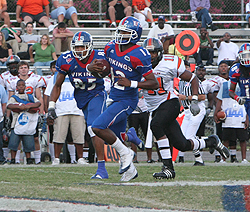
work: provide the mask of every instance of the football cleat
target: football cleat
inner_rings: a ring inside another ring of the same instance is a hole
[[[138,177],[138,173],[133,163],[131,163],[130,167],[122,176],[120,180],[121,181],[127,182]]]
[[[221,161],[221,156],[217,155],[215,157],[215,161],[213,162],[218,163]]]
[[[138,146],[139,149],[143,151],[144,151],[145,146],[144,145],[143,141],[140,140],[137,135],[134,127],[132,127],[127,131],[128,141],[129,142],[131,142]]]
[[[194,165],[192,166],[205,166],[204,162],[202,163],[198,161],[195,161]]]
[[[239,163],[239,162],[236,157],[236,155],[231,155],[231,163]]]
[[[249,164],[249,162],[245,159],[243,159],[241,163],[244,164]]]
[[[108,179],[108,176],[103,176],[99,174],[96,173],[96,174],[91,177],[91,179]]]
[[[222,157],[227,158],[229,158],[230,154],[228,149],[222,144],[218,136],[216,135],[211,135],[207,138],[209,139],[213,139],[212,146],[209,147],[210,154],[212,152],[213,154],[214,150],[214,149],[218,151]]]
[[[54,158],[54,162],[53,160],[52,165],[59,165],[60,163],[60,159],[58,158]]]
[[[131,149],[127,149],[129,150],[129,153],[122,156],[120,156],[120,165],[119,174],[123,174],[125,172],[129,169],[131,164],[132,164],[132,161],[135,156],[134,150],[133,152]]]
[[[177,162],[181,163],[184,163],[184,157],[183,156],[179,156],[179,161]]]
[[[162,166],[162,171],[158,173],[154,173],[153,176],[154,178],[159,179],[174,179],[175,177],[175,171],[165,166]]]
[[[90,164],[83,158],[79,158],[77,162],[77,164],[83,165]]]

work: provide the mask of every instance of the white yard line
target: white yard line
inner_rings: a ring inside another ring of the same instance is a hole
[[[57,212],[61,211],[66,212],[92,211],[97,212],[152,212],[176,212],[179,210],[166,210],[148,209],[143,208],[121,207],[117,207],[112,205],[106,206],[90,205],[82,203],[78,203],[64,202],[59,201],[39,200],[28,199],[18,198],[14,198],[0,197],[0,210],[13,211],[22,211],[26,210],[43,211]],[[184,211],[188,212],[188,209]]]

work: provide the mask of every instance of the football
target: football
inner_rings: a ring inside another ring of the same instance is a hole
[[[98,59],[98,62],[102,63],[98,66],[101,67],[102,67],[102,71],[100,72],[92,72],[92,75],[98,78],[103,78],[109,75],[110,73],[110,65],[108,61],[104,59]]]
[[[216,114],[216,115],[218,119],[222,121],[226,119],[226,113],[222,110],[220,111]]]
[[[15,109],[11,109],[13,113],[14,112],[19,113],[23,111],[18,108]],[[19,103],[12,103],[15,105],[19,105]]]
[[[30,108],[27,112],[31,113],[35,113],[40,111],[40,109],[38,108]],[[27,103],[27,105],[32,104],[34,103]]]

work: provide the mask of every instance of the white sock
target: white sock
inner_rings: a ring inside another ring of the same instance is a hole
[[[193,141],[194,145],[194,146],[193,150],[197,150],[198,148],[198,150],[202,149],[206,147],[206,144],[204,139],[200,139],[193,137],[195,138],[190,139]]]
[[[162,159],[171,159],[172,157],[171,158],[171,153],[170,148],[169,141],[166,137],[166,139],[158,140],[157,143],[160,150],[160,152]],[[160,148],[165,148],[163,149]]]
[[[122,156],[126,154],[129,154],[129,150],[121,141],[117,136],[117,139],[116,140],[111,146],[116,149],[120,156]]]
[[[2,148],[3,150],[3,155],[6,159],[7,160],[9,153],[9,149],[7,148]]]
[[[17,150],[15,160],[16,163],[20,163],[20,156],[21,150]]]
[[[184,157],[185,153],[186,152],[179,151],[179,157]]]
[[[53,162],[55,157],[54,148],[54,144],[53,143],[49,143],[49,149],[51,157],[51,161]]]
[[[203,160],[201,156],[197,157],[195,157],[195,161],[197,161],[201,163],[203,163]]]
[[[83,158],[88,158],[88,152],[83,152]]]
[[[35,152],[34,150],[34,154],[35,162],[36,164],[40,162],[41,162],[41,150],[36,150]]]
[[[67,144],[68,149],[70,154],[71,162],[71,163],[75,163],[73,162],[76,161],[76,157],[75,148],[74,144]]]
[[[230,154],[232,155],[236,155],[236,149],[230,149]]]

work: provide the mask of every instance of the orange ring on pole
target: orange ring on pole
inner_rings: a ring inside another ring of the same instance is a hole
[[[190,30],[185,30],[178,34],[175,41],[175,42],[177,50],[182,54],[186,56],[187,55],[192,55],[197,52],[197,51],[200,46],[200,40],[198,35],[194,32]]]

